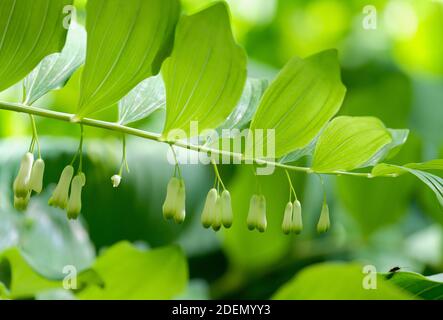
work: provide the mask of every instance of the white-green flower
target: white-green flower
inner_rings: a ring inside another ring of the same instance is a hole
[[[328,206],[326,202],[324,202],[323,205],[321,213],[317,226],[317,231],[320,233],[324,233],[328,231],[330,227],[329,207]]]
[[[37,193],[41,193],[41,192],[43,188],[43,181],[45,168],[45,164],[43,160],[41,159],[37,159],[34,164],[32,170],[29,187],[31,191],[32,190],[36,192]]]
[[[218,195],[217,194],[217,199],[216,201],[214,213],[213,217],[213,222],[212,227],[214,231],[219,231],[222,225],[222,201],[220,196]]]
[[[179,186],[178,192],[177,193],[176,204],[175,209],[174,220],[177,224],[181,224],[185,221],[186,215],[186,195],[185,184],[183,180],[181,180]]]
[[[206,199],[203,211],[201,217],[201,221],[202,225],[206,228],[210,228],[212,225],[214,221],[214,217],[216,202],[218,197],[218,193],[216,189],[214,188],[209,191],[209,192],[206,198]]]
[[[74,174],[74,169],[71,165],[65,167],[61,175],[59,182],[54,191],[52,196],[49,200],[49,205],[63,209],[66,209],[68,203],[69,191],[70,186],[72,178]]]
[[[20,198],[26,198],[28,195],[30,189],[29,184],[30,182],[34,158],[33,154],[28,152],[22,158],[19,171],[13,185],[13,189],[15,197]]]
[[[254,194],[251,198],[249,208],[247,219],[247,221],[248,229],[252,231],[253,230],[256,228],[257,224],[258,206],[259,200],[259,196],[255,195]]]
[[[68,202],[67,209],[67,213],[68,219],[72,220],[77,219],[81,211],[82,207],[82,190],[86,183],[86,178],[83,172],[78,174],[72,180],[71,187],[71,191]]]
[[[118,188],[120,185],[122,178],[120,175],[115,175],[111,177],[111,181],[112,181],[113,188]]]
[[[229,228],[232,226],[233,220],[233,212],[232,208],[231,197],[229,191],[225,190],[222,192],[221,199],[221,204],[222,208],[221,209],[222,219],[222,223],[225,228]]]
[[[265,232],[267,228],[266,206],[266,201],[265,196],[261,195],[258,202],[257,209],[256,228],[257,228],[259,232]]]
[[[163,207],[162,209],[164,218],[167,220],[174,218],[176,211],[176,209],[175,211],[177,201],[178,193],[180,186],[180,181],[178,178],[174,177],[169,181],[167,188],[167,191],[166,198],[164,202]]]
[[[302,212],[302,208],[301,203],[297,200],[296,200],[293,205],[292,221],[291,230],[292,232],[296,234],[300,234],[301,233],[303,229]]]
[[[283,220],[282,225],[282,229],[285,234],[289,234],[291,232],[292,228],[292,220],[293,206],[291,202],[289,202],[286,206],[285,208]]]

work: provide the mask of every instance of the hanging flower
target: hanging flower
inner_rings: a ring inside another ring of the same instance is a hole
[[[222,201],[220,196],[218,195],[217,194],[217,199],[216,201],[215,208],[213,216],[213,222],[212,227],[214,231],[219,231],[222,225]]]
[[[284,215],[282,225],[282,229],[285,234],[289,234],[291,232],[292,228],[292,220],[293,206],[291,202],[289,202],[286,206],[284,213]]]
[[[232,226],[233,220],[233,214],[231,198],[229,191],[225,190],[222,192],[221,199],[221,207],[222,223],[225,228],[229,228]]]
[[[43,188],[43,181],[45,168],[45,164],[43,160],[41,159],[37,159],[39,160],[36,160],[33,166],[29,185],[30,189],[31,190],[35,191],[37,193],[41,193],[41,192]]]
[[[267,228],[266,206],[266,200],[265,198],[262,194],[259,198],[257,209],[257,213],[256,228],[257,228],[259,232],[265,232]]]
[[[326,200],[323,204],[323,205],[321,213],[317,226],[317,231],[320,233],[324,233],[328,231],[330,227],[329,207],[328,207]]]
[[[174,177],[169,181],[167,188],[167,193],[165,201],[163,205],[163,215],[166,220],[172,219],[175,215],[175,211],[179,188],[180,188],[180,181],[178,178]]]
[[[19,171],[13,185],[13,189],[15,197],[20,198],[27,198],[30,188],[29,184],[30,182],[32,170],[33,166],[34,158],[33,154],[28,152],[22,158]]]
[[[253,230],[255,229],[257,224],[258,206],[259,200],[259,196],[255,195],[254,194],[251,198],[250,203],[249,210],[247,218],[247,221],[248,229],[252,231]]]
[[[63,209],[66,209],[68,203],[69,191],[70,184],[74,173],[74,168],[69,165],[63,171],[60,178],[59,182],[54,191],[52,196],[49,200],[49,205]]]
[[[179,187],[177,194],[175,210],[174,216],[174,220],[177,224],[181,224],[185,221],[186,215],[186,193],[184,180],[180,180]]]
[[[214,188],[209,191],[209,192],[206,198],[205,204],[204,207],[201,217],[201,222],[205,229],[206,228],[210,228],[212,225],[214,221],[214,216],[217,198],[218,198],[218,194],[217,190]]]
[[[71,192],[69,198],[67,208],[67,213],[68,219],[72,220],[77,219],[81,211],[82,205],[82,190],[86,183],[86,178],[83,172],[78,174],[72,180],[71,188]]]
[[[292,232],[296,234],[300,234],[301,233],[303,229],[302,214],[302,210],[301,203],[297,200],[296,200],[293,205],[292,217],[291,230]]]
[[[120,175],[115,175],[111,177],[111,181],[112,181],[113,188],[118,188],[121,182],[122,178]]]

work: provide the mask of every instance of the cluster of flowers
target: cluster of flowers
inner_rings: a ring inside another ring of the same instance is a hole
[[[167,195],[163,207],[163,215],[166,220],[173,219],[176,223],[180,224],[184,222],[186,217],[186,212],[185,208],[186,198],[185,184],[183,179],[179,179],[175,177],[173,177],[168,184],[167,191]]]

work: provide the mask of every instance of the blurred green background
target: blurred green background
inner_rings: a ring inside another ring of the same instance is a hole
[[[287,181],[283,171],[277,170],[273,176],[257,178],[268,203],[268,230],[264,235],[248,231],[245,223],[249,198],[256,190],[256,179],[248,167],[222,166],[221,173],[233,197],[235,220],[232,229],[217,234],[200,227],[200,213],[204,200],[214,178],[211,168],[202,166],[183,166],[188,192],[188,218],[184,226],[176,226],[162,220],[161,209],[167,182],[175,169],[166,162],[166,146],[133,138],[129,139],[128,154],[131,173],[125,176],[120,190],[113,189],[109,178],[118,171],[121,150],[119,136],[99,129],[86,128],[86,172],[88,181],[84,194],[81,222],[67,223],[63,213],[45,206],[50,191],[34,198],[26,215],[15,212],[10,205],[12,180],[31,137],[27,116],[0,110],[0,253],[17,246],[32,269],[47,278],[60,278],[63,266],[70,263],[82,270],[88,269],[103,250],[123,240],[128,240],[140,248],[155,248],[176,244],[185,252],[189,280],[180,294],[171,294],[164,297],[266,299],[301,270],[316,263],[328,261],[350,261],[377,266],[377,271],[384,272],[395,266],[427,275],[443,272],[443,213],[432,193],[413,177],[370,180],[348,177],[328,178],[326,182],[331,213],[332,229],[326,235],[316,235],[315,228],[321,206],[322,192],[318,178],[295,175],[294,180],[304,208],[305,230],[300,236],[284,236],[280,227],[287,196]],[[328,48],[338,48],[341,60],[343,81],[349,90],[341,113],[348,115],[371,115],[379,117],[389,128],[411,128],[411,138],[392,162],[400,164],[423,161],[443,156],[443,1],[419,0],[371,0],[377,11],[377,26],[375,30],[365,30],[362,25],[367,1],[313,0],[230,0],[234,34],[250,57],[250,76],[272,79],[283,65],[294,55],[305,57]],[[70,160],[77,147],[78,126],[39,118],[37,124],[47,168],[46,176],[47,190],[51,190],[62,169]],[[64,88],[42,99],[35,105],[75,113],[79,92],[80,69]],[[154,131],[161,131],[165,111],[159,111],[136,127]],[[20,101],[22,87],[18,85],[0,94],[0,101]],[[190,14],[210,2],[206,0],[183,0],[184,10]],[[118,116],[116,107],[96,117],[112,121]],[[77,1],[80,20],[84,20],[84,1]],[[159,282],[159,292],[169,285]]]

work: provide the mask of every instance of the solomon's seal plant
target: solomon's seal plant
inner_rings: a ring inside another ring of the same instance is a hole
[[[41,0],[29,5],[29,0],[1,0],[0,21],[9,21],[0,25],[0,92],[23,80],[24,94],[23,102],[0,101],[0,109],[29,114],[33,135],[30,148],[23,157],[13,185],[15,208],[26,211],[33,192],[40,193],[43,187],[44,167],[34,117],[38,116],[58,121],[72,123],[81,127],[80,146],[72,162],[64,169],[49,201],[50,205],[66,211],[69,219],[75,219],[81,214],[83,189],[87,180],[82,168],[83,144],[83,127],[88,126],[116,132],[122,135],[123,151],[121,165],[110,181],[116,189],[122,182],[124,172],[129,173],[126,157],[126,136],[135,136],[195,152],[206,158],[205,164],[213,164],[215,178],[214,187],[208,192],[201,216],[203,226],[217,231],[231,226],[235,219],[231,196],[217,168],[217,163],[248,164],[261,174],[271,174],[276,170],[285,170],[289,181],[289,199],[281,213],[281,229],[286,234],[297,234],[303,231],[302,204],[297,197],[289,172],[322,175],[348,175],[364,179],[395,178],[404,174],[412,174],[426,184],[436,195],[439,203],[443,205],[443,179],[434,173],[443,169],[443,159],[433,160],[425,163],[393,164],[388,161],[408,139],[408,129],[388,129],[378,118],[337,116],[346,94],[346,87],[342,84],[337,50],[327,50],[303,59],[294,56],[272,81],[247,78],[247,57],[243,49],[236,43],[232,33],[228,8],[224,2],[217,2],[192,15],[182,14],[179,0],[88,0],[86,27],[73,22],[68,32],[63,26],[63,7],[73,4],[73,0]],[[80,99],[75,115],[41,108],[35,105],[47,93],[62,87],[81,65],[84,65],[81,81]],[[177,160],[175,172],[167,186],[167,194],[163,206],[163,218],[182,224],[186,218],[186,189]],[[266,197],[258,189],[250,200],[246,224],[250,230],[266,231],[268,226],[267,213]],[[157,109],[166,109],[166,116],[163,132],[155,133],[137,129],[132,124],[148,117]],[[120,115],[117,122],[97,120],[91,116],[116,104]],[[330,214],[325,194],[317,230],[325,233],[330,227]],[[297,166],[295,162],[303,157],[309,158],[307,167]],[[227,130],[229,134],[229,144],[219,134]],[[202,131],[191,130],[196,121]],[[21,16],[29,17],[29,21],[23,26]],[[40,30],[39,37],[33,36],[33,30]],[[115,12],[122,5],[126,10]],[[246,139],[246,147],[240,142]],[[233,139],[235,148],[230,148]]]

